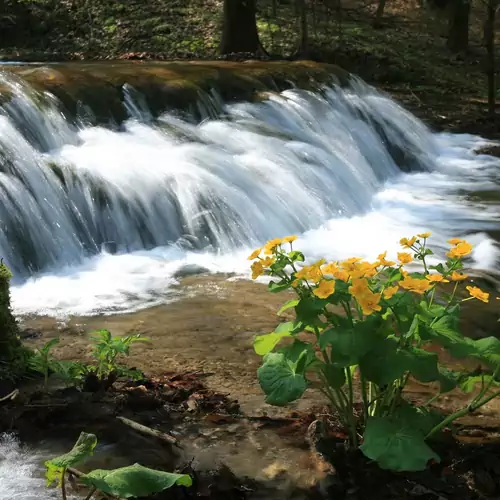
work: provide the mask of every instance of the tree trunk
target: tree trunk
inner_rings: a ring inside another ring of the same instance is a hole
[[[309,52],[309,43],[308,26],[307,11],[306,0],[297,0],[297,9],[299,13],[299,30],[300,36],[299,49],[298,51],[301,56],[306,57]]]
[[[386,2],[386,0],[379,0],[378,3],[373,24],[373,27],[377,29],[382,27],[382,18],[384,13]]]
[[[486,47],[487,53],[486,69],[488,86],[488,114],[490,118],[494,118],[496,113],[496,75],[495,52],[495,20],[498,0],[488,0],[487,9],[487,15],[484,27],[484,42]]]
[[[256,7],[255,0],[224,0],[223,25],[220,50],[221,54],[242,53],[250,53],[254,54],[259,52],[260,46],[256,22]]]
[[[471,7],[470,0],[452,0],[450,4],[450,12],[447,44],[449,49],[454,52],[459,52],[467,50],[469,39],[469,29],[470,7]]]

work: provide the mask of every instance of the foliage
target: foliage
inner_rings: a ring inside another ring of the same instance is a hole
[[[70,386],[84,387],[89,377],[96,377],[100,388],[107,384],[112,385],[115,378],[124,377],[133,380],[140,380],[144,375],[136,369],[130,369],[118,363],[119,355],[129,356],[131,345],[136,342],[149,340],[139,335],[121,337],[117,336],[113,337],[108,330],[99,330],[90,335],[95,344],[93,354],[95,364],[87,364],[75,361],[60,361],[52,357],[51,351],[59,342],[58,338],[52,339],[43,346],[36,350],[29,363],[30,369],[42,374],[44,378],[44,390],[47,391],[48,379],[51,371]]]
[[[97,438],[95,435],[82,432],[77,441],[70,452],[51,459],[45,462],[46,472],[47,486],[50,486],[54,481],[60,486],[63,482],[65,473],[67,468],[76,465],[83,460],[93,454],[93,451],[97,444]]]
[[[128,356],[130,352],[131,345],[137,342],[141,342],[150,341],[146,337],[142,337],[141,334],[119,337],[121,336],[112,336],[108,330],[103,329],[93,332],[91,337],[95,344],[93,355],[97,364],[94,370],[99,380],[107,380],[113,373],[118,376],[123,375],[134,377],[138,375],[138,371],[129,370],[119,364],[118,360],[121,355]]]
[[[83,484],[93,488],[85,499],[90,500],[96,491],[121,498],[143,497],[160,492],[175,485],[190,487],[192,483],[190,475],[171,473],[150,469],[139,464],[111,470],[105,470],[97,469],[81,476],[80,479]],[[46,469],[47,487],[56,482],[61,488],[62,499],[66,499],[65,476],[68,467],[75,466],[82,461],[92,455],[97,444],[97,439],[95,435],[82,432],[74,446],[70,452],[54,458],[45,462]]]
[[[138,464],[113,470],[95,470],[82,477],[82,482],[104,493],[122,498],[143,497],[162,491],[175,485],[191,487],[192,481],[189,475],[181,474],[176,474],[150,469]]]
[[[59,338],[54,338],[45,344],[40,348],[36,349],[34,354],[31,358],[29,364],[30,369],[42,374],[44,378],[44,391],[47,391],[49,375],[51,371],[56,371],[58,362],[50,356],[50,352],[59,342]]]
[[[287,302],[280,311],[295,310],[295,320],[281,323],[275,331],[255,338],[254,349],[264,359],[257,376],[269,404],[285,405],[301,397],[307,387],[314,385],[326,396],[348,431],[350,447],[359,447],[364,454],[384,468],[396,470],[423,470],[430,460],[440,460],[427,441],[458,418],[477,409],[500,393],[491,389],[499,384],[497,377],[500,367],[500,340],[494,337],[473,340],[462,335],[459,328],[461,302],[472,300],[489,301],[489,294],[473,286],[464,286],[469,296],[463,300],[459,289],[467,278],[463,271],[463,258],[472,252],[472,245],[461,239],[452,239],[447,262],[430,266],[427,261],[433,253],[427,245],[430,232],[399,241],[405,250],[397,254],[398,263],[388,260],[386,251],[373,263],[355,257],[341,262],[320,261],[304,266],[305,256],[293,248],[294,236],[272,240],[251,254],[253,279],[266,273],[273,278],[268,286],[270,292],[294,291],[297,298]],[[447,417],[440,416],[428,408],[431,403],[456,387],[469,393],[474,390],[477,381],[481,386],[467,406]],[[437,354],[428,348],[440,345],[456,358],[472,357],[490,369],[479,373],[467,373],[447,369],[439,363]],[[415,406],[406,399],[405,389],[411,377],[436,387],[436,394],[422,406]],[[355,390],[359,387],[363,411],[359,416],[355,410]],[[415,261],[421,264],[422,271],[409,270],[405,267]],[[436,293],[437,285],[443,287]]]

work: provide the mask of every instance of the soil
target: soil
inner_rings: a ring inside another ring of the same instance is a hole
[[[397,474],[381,470],[358,454],[346,453],[343,446],[344,435],[334,416],[330,415],[319,395],[311,390],[298,402],[285,409],[267,406],[254,374],[260,362],[252,348],[253,335],[273,330],[280,319],[275,313],[286,299],[284,294],[269,294],[261,284],[219,276],[191,276],[181,280],[178,291],[183,300],[129,314],[70,319],[63,325],[50,318],[23,319],[23,335],[28,346],[40,345],[56,335],[62,340],[54,351],[59,359],[88,360],[91,348],[87,333],[98,328],[108,328],[113,334],[142,333],[152,341],[134,346],[127,365],[144,370],[152,377],[149,381],[118,385],[105,395],[80,393],[70,390],[58,390],[48,399],[38,391],[20,397],[16,406],[19,413],[6,410],[9,403],[0,403],[2,430],[6,427],[6,415],[24,435],[68,432],[74,438],[82,429],[93,430],[101,437],[120,444],[123,455],[131,460],[166,469],[189,467],[197,482],[187,495],[209,498],[270,498],[429,499],[459,499],[500,498],[500,402],[495,400],[458,423],[456,436],[433,445],[443,460],[422,473]],[[116,423],[116,414],[175,435],[184,450],[181,454],[175,447],[152,445],[130,446],[132,436]],[[498,311],[470,307],[465,313],[464,326],[469,335],[477,337],[489,332],[498,319]],[[467,395],[452,393],[437,407],[447,413],[464,404]],[[418,402],[429,397],[429,388],[412,382],[408,396]],[[440,352],[443,362],[453,363]]]

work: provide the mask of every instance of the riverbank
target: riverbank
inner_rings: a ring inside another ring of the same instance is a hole
[[[329,414],[319,393],[309,389],[303,399],[287,408],[278,408],[267,405],[256,378],[259,361],[252,348],[253,335],[272,331],[280,320],[276,313],[286,296],[268,293],[264,285],[220,275],[181,278],[176,290],[182,300],[130,314],[72,318],[63,324],[51,318],[23,319],[22,335],[27,346],[38,347],[58,336],[61,343],[52,350],[57,359],[89,361],[92,346],[87,334],[98,328],[106,328],[116,335],[142,333],[152,341],[135,345],[126,361],[129,366],[144,370],[150,379],[145,381],[120,383],[108,393],[87,394],[57,387],[52,381],[49,395],[40,394],[35,381],[23,391],[17,406],[13,402],[10,417],[23,436],[36,446],[33,436],[43,434],[45,439],[66,436],[68,440],[83,429],[97,433],[102,441],[114,443],[116,449],[108,459],[107,467],[130,460],[165,469],[180,468],[195,475],[195,487],[189,494],[212,498],[264,499],[269,498],[298,499],[328,498],[333,491],[344,496],[355,481],[355,494],[351,491],[349,498],[365,499],[370,487],[378,492],[376,500],[419,496],[423,490],[469,500],[496,493],[497,475],[493,458],[500,445],[499,417],[500,401],[493,400],[478,411],[457,422],[457,444],[446,440],[438,446],[444,462],[423,473],[405,475],[382,472],[355,457],[348,458],[347,476],[338,466],[334,477],[319,450],[334,449],[325,439],[342,440],[333,415],[327,417],[332,429],[315,440],[311,424]],[[475,337],[491,334],[498,318],[498,311],[492,306],[470,303],[465,308],[463,326],[468,335]],[[176,437],[182,449],[169,448],[154,441],[147,442],[116,422],[116,416],[128,418]],[[435,408],[449,413],[464,403],[470,395],[453,392]],[[420,402],[429,399],[429,387],[413,382],[408,393],[411,400]],[[460,366],[440,354],[448,367]],[[8,410],[4,402],[0,408],[3,418]],[[139,452],[134,452],[130,442],[137,442]],[[363,475],[369,478],[360,482]]]

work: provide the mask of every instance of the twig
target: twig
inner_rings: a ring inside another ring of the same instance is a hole
[[[11,400],[15,399],[18,395],[20,390],[16,389],[7,395],[1,398],[0,397],[0,402],[5,402],[3,401]]]
[[[153,429],[121,416],[119,416],[116,418],[126,425],[138,432],[159,439],[177,447],[182,448],[176,438],[160,431]]]

